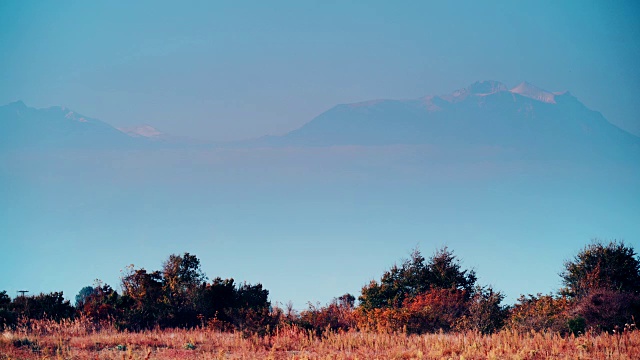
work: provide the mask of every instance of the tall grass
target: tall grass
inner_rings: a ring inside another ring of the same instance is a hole
[[[245,336],[240,333],[225,333],[205,328],[194,329],[150,330],[142,332],[121,332],[107,326],[98,327],[82,319],[60,323],[41,321],[24,324],[13,331],[4,332],[0,338],[0,359],[640,359],[640,331],[624,331],[612,334],[587,334],[577,337],[572,336],[564,337],[551,333],[504,331],[491,335],[483,335],[472,332],[452,334],[441,333],[422,335],[413,335],[351,331],[338,333],[329,331],[320,336],[313,332],[294,327],[278,328],[271,337]]]

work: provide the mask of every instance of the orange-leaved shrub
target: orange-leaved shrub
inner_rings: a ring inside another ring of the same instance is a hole
[[[565,334],[569,332],[568,321],[570,319],[571,301],[566,297],[557,297],[552,295],[548,295],[536,294],[538,295],[521,296],[511,310],[506,323],[509,328],[520,332],[539,331],[551,331]]]
[[[484,333],[490,333],[499,330],[505,318],[506,308],[500,304],[505,296],[488,288],[483,288],[475,285],[476,280],[475,271],[462,270],[460,263],[450,250],[444,248],[439,250],[426,262],[417,249],[411,254],[411,259],[404,261],[401,266],[394,266],[382,276],[380,282],[373,281],[363,288],[359,306],[356,312],[356,317],[359,328],[385,332],[403,332],[420,334],[428,332],[462,330],[472,330]]]
[[[324,307],[316,306],[310,304],[307,310],[302,311],[293,323],[305,329],[314,331],[318,336],[326,331],[335,331],[333,332],[347,331],[355,327],[356,323],[354,308],[355,297],[350,294],[346,294],[334,299],[331,303]]]

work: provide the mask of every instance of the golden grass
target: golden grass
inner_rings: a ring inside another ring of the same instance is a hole
[[[207,329],[175,330],[151,330],[137,333],[121,332],[108,328],[100,330],[80,324],[76,321],[57,325],[53,323],[36,326],[32,329],[4,332],[0,338],[0,359],[219,359],[556,359],[640,359],[640,331],[631,331],[618,334],[586,335],[578,337],[562,337],[549,333],[521,333],[505,331],[492,335],[482,335],[477,333],[412,335],[363,332],[331,333],[318,338],[309,332],[295,328],[280,329],[272,336],[261,338],[257,336],[246,338],[239,333],[223,333]]]

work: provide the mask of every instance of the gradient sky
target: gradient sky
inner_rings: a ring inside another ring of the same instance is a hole
[[[362,286],[419,246],[428,257],[438,246],[449,245],[463,260],[464,267],[475,268],[482,284],[492,284],[513,302],[520,293],[549,292],[559,288],[561,265],[594,237],[624,239],[639,249],[640,168],[617,163],[594,169],[585,164],[527,163],[427,164],[422,153],[402,150],[346,148],[326,152],[277,150],[260,154],[222,150],[124,154],[102,153],[0,154],[0,287],[13,295],[22,287],[34,292],[63,290],[69,299],[97,277],[118,288],[119,270],[131,263],[154,271],[169,254],[188,251],[200,257],[206,274],[263,283],[277,301],[293,300],[298,309],[308,301],[327,301],[348,291],[357,295]],[[336,104],[382,98],[410,98],[450,92],[479,80],[494,79],[511,86],[525,80],[550,91],[569,90],[582,102],[625,130],[640,136],[640,38],[639,5],[634,1],[446,1],[438,2],[346,1],[234,2],[0,1],[0,105],[19,99],[34,107],[63,106],[118,127],[146,123],[170,134],[214,140],[231,140],[290,132]]]
[[[609,121],[635,134],[640,134],[640,102],[636,101],[640,90],[640,26],[638,20],[640,6],[634,1],[416,1],[399,3],[386,1],[276,1],[190,2],[183,4],[159,1],[2,1],[0,11],[0,104],[20,99],[35,107],[62,105],[117,126],[148,123],[167,133],[217,140],[229,140],[283,133],[298,127],[334,105],[379,98],[409,98],[450,92],[479,80],[494,79],[513,87],[524,79],[550,91],[570,91],[591,108],[602,112]]]

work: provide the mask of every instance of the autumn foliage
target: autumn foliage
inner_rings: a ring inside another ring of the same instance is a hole
[[[355,296],[348,294],[338,297],[325,306],[310,304],[307,309],[297,312],[290,306],[286,310],[271,304],[268,291],[260,284],[237,283],[232,279],[213,278],[210,282],[200,268],[200,259],[188,253],[169,256],[160,270],[151,271],[130,266],[123,272],[119,291],[99,281],[82,289],[78,295],[74,306],[59,292],[12,298],[0,291],[0,329],[14,329],[43,321],[61,324],[75,319],[97,331],[101,329],[140,331],[151,329],[201,328],[215,331],[238,332],[246,336],[269,336],[282,331],[299,331],[317,336],[355,331],[389,334],[414,334],[468,332],[490,334],[503,330],[524,333],[533,331],[577,336],[593,332],[617,333],[635,328],[640,317],[640,264],[633,248],[617,241],[608,244],[594,243],[586,247],[573,259],[565,263],[561,276],[565,286],[555,294],[521,296],[513,306],[503,305],[504,295],[490,287],[478,285],[475,271],[463,268],[459,259],[447,248],[440,249],[427,259],[417,250],[412,252],[410,258],[384,272],[379,281],[374,280],[363,287],[357,302]]]

